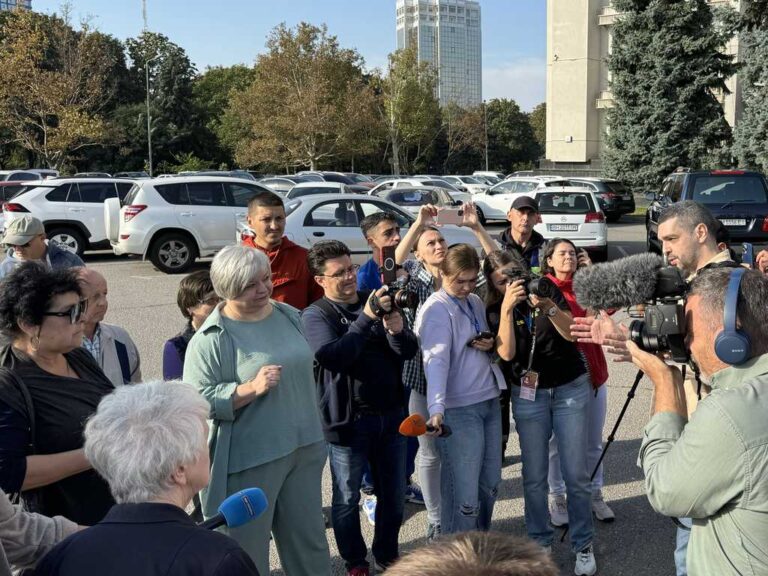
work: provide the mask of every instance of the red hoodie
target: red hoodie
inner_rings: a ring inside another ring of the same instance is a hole
[[[307,250],[291,241],[287,237],[283,237],[280,245],[275,250],[267,250],[255,243],[255,238],[250,236],[243,239],[242,245],[260,250],[266,254],[270,262],[272,274],[273,291],[272,298],[301,310],[323,296],[322,288],[316,283],[309,270],[307,262]]]
[[[604,354],[600,345],[595,344],[577,343],[577,345],[584,355],[587,361],[591,380],[594,388],[602,386],[608,380],[608,374],[607,363]],[[560,290],[565,298],[574,317],[586,317],[586,310],[579,306],[574,293],[572,280],[560,280],[551,274],[547,274],[547,278],[551,280]]]

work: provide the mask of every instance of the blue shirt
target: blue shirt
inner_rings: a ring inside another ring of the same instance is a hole
[[[369,291],[377,290],[383,286],[381,279],[379,268],[379,264],[372,258],[359,268],[357,275],[358,291]]]

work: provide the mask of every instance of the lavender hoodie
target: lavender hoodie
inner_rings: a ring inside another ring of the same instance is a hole
[[[498,397],[500,389],[506,388],[500,368],[492,361],[489,354],[467,346],[467,342],[478,333],[470,316],[473,312],[481,331],[488,331],[484,304],[477,295],[471,294],[464,300],[458,299],[458,304],[442,289],[430,296],[419,311],[414,330],[420,339],[427,385],[427,403],[430,416],[444,414],[445,409],[467,406]],[[462,312],[459,305],[467,312]]]

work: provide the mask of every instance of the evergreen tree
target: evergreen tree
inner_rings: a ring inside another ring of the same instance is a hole
[[[737,65],[722,51],[735,30],[737,21],[731,12],[719,11],[717,18],[705,0],[616,0],[613,5],[621,15],[613,29],[612,53],[608,60],[615,106],[608,113],[607,147],[604,155],[605,173],[620,178],[637,190],[655,189],[665,175],[679,166],[703,167],[711,156],[730,143],[731,130],[717,96],[728,92],[724,81],[736,72]]]
[[[768,170],[768,30],[755,30],[741,33],[744,65],[740,72],[744,85],[743,92],[744,112],[734,134],[734,152],[741,166],[756,168],[764,171]]]

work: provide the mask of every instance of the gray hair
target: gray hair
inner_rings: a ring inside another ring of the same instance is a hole
[[[663,210],[659,218],[658,223],[660,225],[668,220],[677,219],[681,227],[689,233],[693,233],[694,229],[700,224],[704,224],[712,243],[716,244],[716,239],[718,226],[718,222],[709,209],[697,202],[689,200],[685,200],[671,204]]]
[[[765,328],[768,324],[768,278],[756,270],[746,270],[741,280],[737,309],[737,325],[750,339],[751,357],[756,357],[768,352],[768,332]],[[689,295],[699,295],[700,305],[711,326],[716,329],[722,326],[727,288],[733,268],[719,268],[700,272],[692,282]]]
[[[211,265],[210,273],[212,284],[217,295],[221,298],[227,300],[236,298],[243,293],[247,285],[253,280],[271,272],[269,259],[262,251],[250,247],[238,245],[231,245],[224,248],[216,254]]]
[[[118,503],[138,503],[152,501],[172,487],[171,476],[181,466],[196,462],[206,441],[204,421],[208,417],[210,405],[191,385],[180,382],[153,381],[151,382],[118,387],[115,391],[102,399],[95,414],[91,416],[85,427],[85,455],[94,468],[108,483],[113,496]]]

